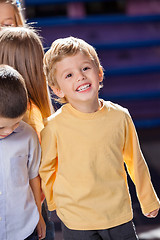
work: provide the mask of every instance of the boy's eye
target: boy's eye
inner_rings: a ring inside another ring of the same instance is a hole
[[[83,70],[84,71],[88,70],[90,68],[88,67],[84,67]]]
[[[69,74],[65,77],[68,78],[69,78],[73,75],[71,74]]]

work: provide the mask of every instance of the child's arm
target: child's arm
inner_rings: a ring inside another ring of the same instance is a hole
[[[39,217],[40,215],[39,221],[37,225],[37,231],[39,239],[41,239],[45,238],[46,232],[46,228],[44,220],[41,214],[41,192],[40,181],[40,177],[38,176],[34,178],[29,181],[30,183],[31,188],[34,195],[35,200],[39,213]]]
[[[146,163],[140,148],[138,137],[134,125],[130,116],[126,114],[125,138],[124,155],[124,160],[126,164],[128,172],[131,178],[134,183],[136,188],[136,192],[140,203],[143,214],[148,217],[154,217],[157,215],[159,207],[160,207],[160,202],[153,187],[148,167]]]
[[[48,207],[49,210],[52,211],[56,209],[56,208],[53,196],[53,186],[55,181],[58,163],[57,154],[57,143],[56,134],[54,131],[54,126],[53,126],[49,124],[45,126],[41,133],[41,145],[42,153],[41,162],[39,170],[39,173],[42,180],[42,189],[45,195]]]

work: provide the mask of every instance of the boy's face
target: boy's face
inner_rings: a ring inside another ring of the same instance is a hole
[[[80,52],[79,51],[76,55],[70,56],[64,58],[59,62],[56,63],[56,77],[59,88],[59,90],[57,86],[52,88],[56,95],[60,97],[61,98],[66,97],[66,98],[70,104],[78,110],[81,109],[81,104],[86,104],[90,105],[94,103],[97,104],[98,100],[99,82],[103,80],[102,76],[99,72],[99,70],[91,60],[91,59],[84,54]]]
[[[0,4],[0,29],[1,27],[10,26],[16,26],[16,22],[15,18],[14,9],[12,5],[11,4],[1,3]]]
[[[11,134],[19,125],[20,121],[22,120],[23,116],[21,116],[17,118],[8,118],[0,117],[0,139],[4,138]]]

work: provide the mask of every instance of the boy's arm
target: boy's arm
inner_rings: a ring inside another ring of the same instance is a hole
[[[42,189],[45,195],[48,207],[49,210],[52,211],[56,209],[55,203],[53,197],[53,187],[55,180],[58,162],[57,157],[57,149],[56,144],[57,146],[56,134],[54,133],[54,129],[52,125],[50,126],[48,125],[42,130],[41,135],[41,147],[42,151],[40,168],[39,169],[39,173],[42,181],[41,182]]]
[[[153,214],[155,217],[155,211],[157,212],[160,206],[160,203],[158,198],[152,185],[149,171],[140,148],[139,142],[136,131],[134,125],[130,116],[126,114],[126,120],[125,125],[126,123],[125,130],[126,128],[125,137],[124,156],[124,160],[126,164],[127,169],[130,176],[135,185],[137,194],[142,210],[143,214],[148,216],[149,217]]]
[[[45,238],[46,232],[46,228],[45,223],[41,214],[41,192],[40,181],[40,177],[38,176],[34,178],[29,181],[31,187],[35,200],[39,213],[40,219],[39,217],[39,221],[37,225],[37,231],[39,239],[41,239]]]
[[[40,162],[41,154],[41,150],[38,138],[36,133],[32,128],[32,136],[30,139],[30,143],[28,157],[28,162],[27,166],[28,168],[29,182],[34,196],[35,200],[39,213],[39,221],[37,225],[37,230],[39,238],[40,239],[44,238],[45,236],[46,229],[44,221],[41,215],[41,195],[40,180],[40,176],[39,178],[38,173]]]

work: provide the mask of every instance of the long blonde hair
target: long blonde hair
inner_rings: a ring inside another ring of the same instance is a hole
[[[25,25],[25,21],[22,11],[23,13],[23,9],[22,9],[20,1],[12,0],[0,0],[0,5],[1,3],[8,4],[9,4],[13,6],[15,16],[16,26],[23,26]]]
[[[11,66],[17,70],[23,77],[25,81],[28,93],[29,99],[31,104],[34,103],[40,109],[43,118],[50,116],[51,112],[51,103],[49,98],[49,94],[46,79],[43,70],[43,59],[44,53],[42,44],[40,38],[33,28],[26,27],[5,27],[0,32],[0,64],[7,64]]]

